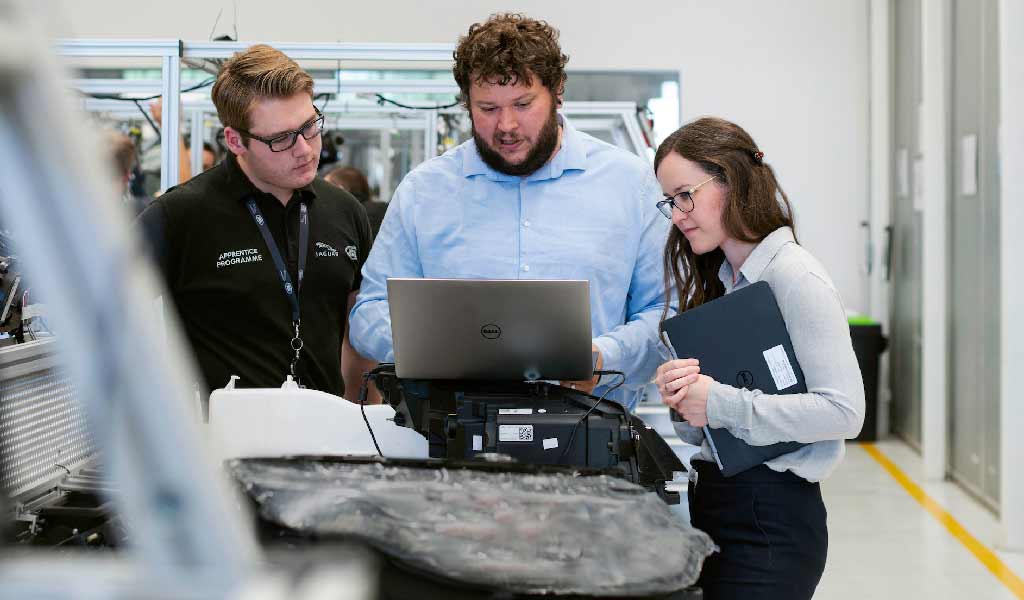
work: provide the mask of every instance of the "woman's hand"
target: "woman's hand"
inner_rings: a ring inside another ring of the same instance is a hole
[[[696,381],[688,386],[688,390],[680,401],[673,407],[681,417],[692,426],[700,428],[708,425],[707,410],[707,402],[710,385],[715,380],[705,375],[698,375]]]
[[[655,381],[663,403],[674,409],[687,394],[690,385],[696,382],[699,374],[699,360],[692,359],[679,359],[666,362],[658,368]]]

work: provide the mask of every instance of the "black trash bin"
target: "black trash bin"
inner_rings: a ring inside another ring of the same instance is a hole
[[[865,393],[865,418],[861,433],[854,439],[858,441],[875,441],[877,437],[878,393],[879,385],[878,379],[880,354],[887,348],[887,339],[882,333],[881,325],[869,318],[861,316],[853,316],[848,319],[849,323],[853,348],[862,374]]]

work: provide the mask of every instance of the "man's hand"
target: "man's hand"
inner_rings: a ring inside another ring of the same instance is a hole
[[[162,126],[162,98],[157,98],[149,103],[149,110],[152,117],[157,126]]]
[[[185,144],[183,135],[178,136],[179,150],[179,174],[177,183],[182,183],[191,178],[191,154],[189,149]],[[157,98],[149,104],[150,112],[157,126],[162,128],[162,98]]]
[[[580,391],[590,394],[597,385],[600,378],[600,375],[595,375],[592,379],[580,381],[563,381],[559,382],[561,386]],[[603,358],[597,346],[592,344],[592,352],[596,354],[597,358],[594,364],[594,371],[600,371],[603,366]]]

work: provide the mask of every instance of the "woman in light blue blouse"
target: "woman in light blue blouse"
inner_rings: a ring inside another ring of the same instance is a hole
[[[743,128],[722,119],[703,118],[684,126],[664,140],[655,156],[655,171],[666,198],[658,205],[674,225],[665,250],[667,288],[677,295],[680,311],[688,310],[758,281],[766,281],[774,293],[807,383],[807,393],[770,395],[725,384],[699,373],[699,361],[686,356],[662,364],[655,379],[663,401],[685,420],[674,424],[681,438],[702,448],[694,458],[689,494],[692,524],[710,534],[722,551],[706,560],[699,583],[707,600],[738,599],[810,599],[824,569],[827,550],[826,514],[818,483],[832,472],[844,455],[844,439],[857,436],[863,422],[864,392],[841,299],[823,266],[796,242],[791,208],[762,152]],[[721,475],[702,430],[704,426],[723,428],[751,445],[766,445],[782,441],[799,441],[809,445],[728,478]]]

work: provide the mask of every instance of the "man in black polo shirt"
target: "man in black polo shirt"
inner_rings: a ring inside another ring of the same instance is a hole
[[[153,202],[139,218],[145,234],[149,237],[208,390],[225,386],[232,375],[240,376],[239,387],[279,387],[290,373],[305,387],[354,398],[358,392],[360,373],[374,365],[360,358],[347,342],[347,316],[361,281],[360,271],[372,241],[368,219],[359,202],[347,192],[316,178],[324,119],[312,102],[313,80],[293,61],[271,46],[257,45],[235,55],[223,65],[211,93],[230,153],[222,163],[171,190]]]

